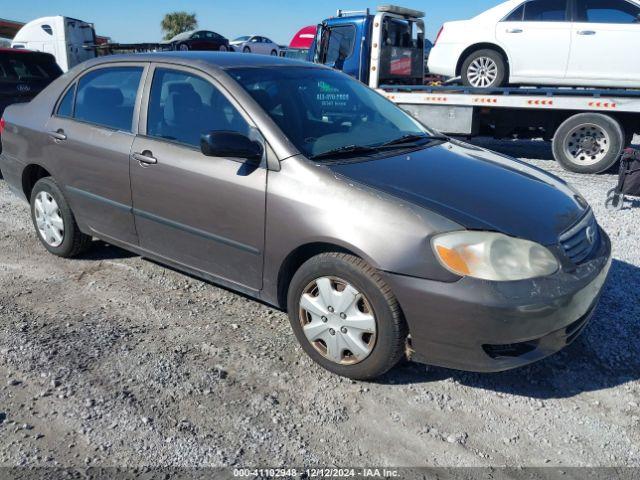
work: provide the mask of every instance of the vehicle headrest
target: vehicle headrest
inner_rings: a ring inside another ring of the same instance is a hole
[[[124,99],[121,90],[115,87],[87,87],[84,91],[83,102],[87,107],[96,108],[119,106],[123,103]]]
[[[167,124],[178,126],[187,124],[191,125],[196,120],[192,116],[201,114],[203,105],[201,98],[195,91],[186,91],[181,93],[175,92],[169,94],[164,110],[164,119]]]
[[[276,99],[271,96],[266,90],[262,89],[258,89],[256,90],[251,90],[250,93],[256,102],[260,104],[263,109],[268,112],[274,109],[279,103]]]
[[[166,92],[162,92],[166,95],[173,93],[186,93],[195,92],[193,85],[185,81],[175,81],[173,82],[168,82],[164,84],[164,88],[166,88]]]

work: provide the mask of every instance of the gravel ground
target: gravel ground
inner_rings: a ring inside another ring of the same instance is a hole
[[[83,259],[68,261],[48,255],[35,239],[26,204],[20,203],[0,180],[0,466],[213,466],[344,465],[417,466],[640,466],[640,236],[640,201],[613,215],[602,208],[606,192],[615,185],[615,175],[583,176],[564,173],[551,159],[549,146],[541,142],[500,142],[480,138],[478,144],[526,159],[571,181],[591,203],[614,243],[615,263],[598,314],[583,336],[564,352],[530,367],[502,374],[470,374],[406,363],[375,383],[357,383],[335,377],[315,366],[297,346],[284,313],[100,243]]]

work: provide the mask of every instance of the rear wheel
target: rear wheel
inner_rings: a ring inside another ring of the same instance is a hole
[[[366,380],[376,378],[391,369],[404,357],[407,334],[407,329],[397,301],[377,271],[358,258],[351,255],[339,253],[326,253],[314,257],[301,266],[292,279],[288,294],[288,313],[293,330],[301,346],[312,359],[324,368],[336,374],[356,380]]]
[[[502,55],[498,51],[487,49],[474,52],[467,57],[462,66],[462,80],[464,85],[476,88],[497,88],[503,86],[507,81],[506,63]]]
[[[40,241],[49,252],[58,256],[68,258],[76,256],[85,251],[91,245],[91,237],[81,232],[76,222],[75,218],[61,189],[51,177],[41,179],[34,185],[30,199],[32,219],[36,232]]]
[[[625,135],[622,127],[618,121],[611,117],[601,114],[585,113],[575,115],[566,120],[556,131],[553,141],[553,151],[555,159],[564,168],[569,171],[579,173],[600,173],[606,171],[616,163],[621,152],[625,145]]]

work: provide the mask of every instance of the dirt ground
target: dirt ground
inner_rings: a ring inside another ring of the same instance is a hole
[[[173,466],[358,466],[640,466],[640,201],[613,215],[602,208],[606,192],[615,182],[615,175],[583,176],[562,173],[550,158],[549,146],[541,142],[497,142],[481,139],[480,144],[513,155],[536,158],[532,162],[569,179],[593,205],[599,219],[613,239],[616,259],[598,314],[583,336],[566,351],[530,367],[502,374],[471,374],[407,363],[392,371],[377,383],[358,383],[335,377],[314,365],[296,344],[285,313],[100,243],[80,260],[63,260],[45,253],[32,230],[27,205],[17,200],[0,180],[0,466]]]

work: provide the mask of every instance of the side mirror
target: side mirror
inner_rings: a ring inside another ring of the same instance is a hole
[[[247,136],[236,132],[228,131],[214,131],[201,136],[201,150],[204,155],[208,156],[246,159],[255,162],[261,162],[264,153],[263,146],[258,142],[250,140]]]

